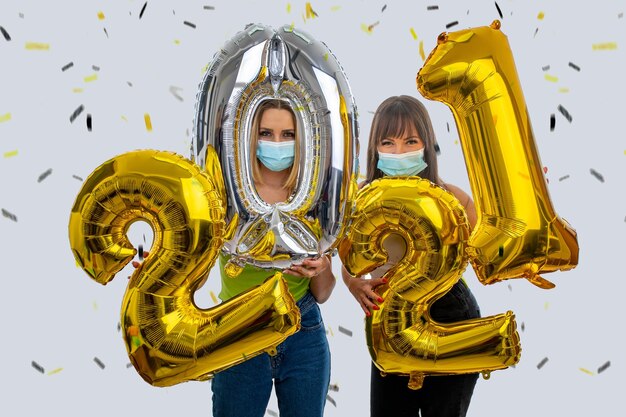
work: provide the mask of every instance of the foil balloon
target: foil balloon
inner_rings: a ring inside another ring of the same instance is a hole
[[[507,38],[501,31],[499,21],[494,21],[491,26],[469,29],[440,35],[436,46],[417,75],[417,83],[420,93],[426,98],[443,102],[452,110],[459,133],[473,196],[476,204],[478,222],[470,239],[468,251],[478,278],[485,285],[506,279],[521,277],[542,288],[551,288],[555,286],[540,274],[574,268],[578,262],[578,250],[577,235],[568,223],[556,214],[549,196],[524,98]]]
[[[254,23],[235,36],[215,55],[200,86],[197,98],[192,156],[199,166],[208,168],[205,151],[210,146],[216,148],[223,171],[227,197],[226,222],[237,221],[233,238],[225,242],[223,250],[230,260],[225,269],[228,275],[236,276],[245,263],[264,268],[285,268],[308,257],[315,257],[332,252],[346,229],[358,165],[356,109],[349,85],[341,67],[327,47],[300,30],[287,26],[277,29]],[[259,196],[253,180],[252,167],[257,160],[250,150],[251,144],[253,119],[258,108],[267,100],[282,100],[293,110],[296,116],[296,159],[298,174],[297,185],[287,201],[269,205]]]
[[[226,236],[224,187],[215,152],[209,147],[206,155],[210,170],[207,175],[189,161],[172,153],[146,150],[130,152],[116,157],[99,166],[85,182],[72,209],[69,225],[70,246],[78,263],[96,282],[107,284],[136,254],[125,233],[133,222],[141,220],[148,222],[154,231],[154,241],[150,255],[131,277],[122,302],[121,321],[124,338],[130,359],[139,374],[153,386],[167,386],[190,380],[206,380],[215,373],[265,351],[273,354],[277,345],[300,328],[299,310],[284,281],[279,273],[268,279],[265,283],[213,308],[200,310],[194,303],[194,293],[206,280],[208,271],[214,263]]]
[[[503,314],[445,324],[436,322],[429,315],[429,307],[452,288],[466,268],[468,257],[466,251],[469,227],[464,208],[452,194],[427,180],[416,177],[379,178],[358,191],[349,234],[339,245],[339,255],[348,272],[354,276],[364,275],[385,264],[388,258],[382,242],[392,233],[398,234],[405,240],[407,248],[404,257],[383,275],[389,282],[376,288],[384,300],[366,321],[366,337],[370,354],[377,367],[384,372],[410,375],[409,388],[420,389],[425,376],[482,372],[487,377],[491,371],[505,368],[519,361],[521,350],[514,314],[510,311]]]

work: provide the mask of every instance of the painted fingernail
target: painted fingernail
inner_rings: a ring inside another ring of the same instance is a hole
[[[366,312],[366,316],[368,317],[372,314],[369,312],[370,311]]]
[[[376,305],[374,305],[373,308],[375,310],[380,310],[380,307]]]
[[[377,301],[379,302],[383,302],[384,301],[382,297],[381,299],[380,296]]]
[[[385,278],[383,278],[382,281],[383,283],[387,283],[389,281]]]

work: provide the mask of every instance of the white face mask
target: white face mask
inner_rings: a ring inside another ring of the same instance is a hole
[[[277,142],[262,140],[257,141],[257,148],[256,155],[264,166],[273,171],[282,171],[292,166],[294,161],[295,151],[295,140]]]
[[[424,170],[428,165],[424,160],[424,148],[416,151],[399,154],[395,154],[378,152],[379,159],[376,167],[389,176],[409,176],[416,175]]]

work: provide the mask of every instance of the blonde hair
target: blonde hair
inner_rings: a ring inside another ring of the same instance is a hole
[[[443,185],[443,181],[439,177],[438,172],[436,148],[436,139],[430,118],[424,105],[412,96],[401,95],[389,97],[380,104],[374,116],[369,138],[367,154],[367,166],[366,183],[370,183],[375,179],[383,177],[384,173],[377,168],[378,158],[377,147],[385,137],[400,137],[406,134],[412,125],[424,144],[424,159],[428,166],[419,176],[439,185]]]
[[[257,109],[253,118],[250,141],[250,153],[252,161],[252,175],[253,179],[256,184],[263,184],[262,177],[260,173],[260,161],[256,158],[257,145],[260,127],[260,122],[264,112],[269,109],[287,110],[291,114],[293,121],[295,133],[295,150],[294,161],[289,175],[282,187],[291,193],[296,185],[298,176],[300,155],[300,146],[299,135],[295,113],[289,104],[282,100],[272,99],[263,102]]]

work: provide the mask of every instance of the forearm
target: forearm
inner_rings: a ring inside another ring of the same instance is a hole
[[[321,304],[328,300],[335,286],[336,282],[335,276],[332,271],[332,265],[328,256],[328,259],[327,267],[310,281],[310,290],[312,294],[318,303]]]

